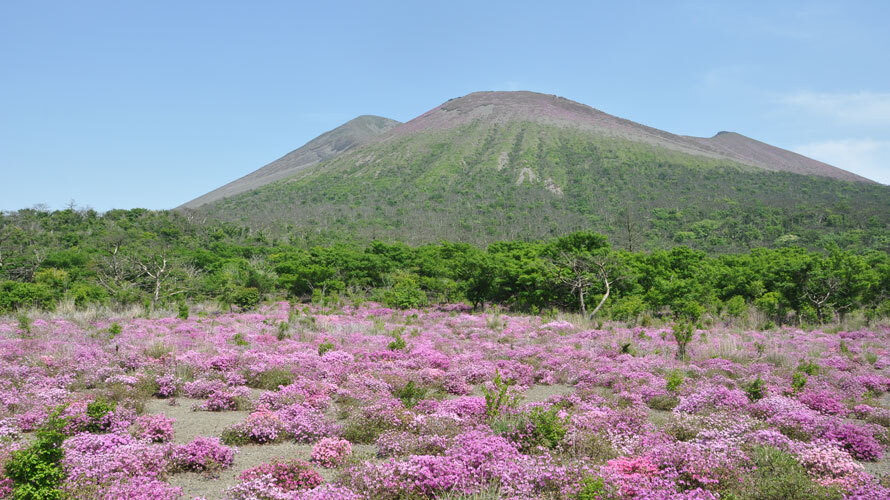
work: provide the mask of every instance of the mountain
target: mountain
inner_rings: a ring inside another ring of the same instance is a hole
[[[254,189],[294,174],[308,167],[356,147],[367,143],[400,124],[400,122],[379,116],[364,115],[356,118],[335,129],[328,131],[299,148],[253,172],[184,204],[177,208],[195,208],[208,203]]]
[[[253,176],[253,190],[219,196],[196,209],[205,217],[242,223],[293,239],[317,242],[397,239],[413,243],[447,240],[487,243],[498,240],[543,238],[583,228],[605,232],[617,245],[632,249],[662,247],[680,243],[716,252],[792,242],[813,246],[890,246],[890,189],[849,172],[731,132],[722,132],[710,138],[681,136],[638,124],[560,97],[529,92],[479,92],[448,101],[411,120],[370,137],[366,141],[273,177]]]

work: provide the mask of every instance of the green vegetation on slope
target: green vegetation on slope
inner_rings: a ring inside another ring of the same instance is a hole
[[[529,122],[498,124],[476,122],[455,129],[403,136],[366,146],[328,161],[291,178],[200,208],[199,215],[265,229],[272,234],[286,234],[306,244],[349,243],[393,239],[416,244],[447,240],[483,244],[506,239],[535,240],[581,230],[593,230],[608,235],[615,245],[626,250],[653,250],[681,244],[712,253],[796,244],[810,248],[890,248],[890,187],[762,170],[725,161],[689,155],[629,141]]]

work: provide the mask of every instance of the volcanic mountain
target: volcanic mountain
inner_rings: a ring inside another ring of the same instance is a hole
[[[824,234],[874,226],[873,219],[890,221],[890,189],[836,167],[727,131],[708,138],[677,135],[622,119],[565,98],[529,92],[478,92],[448,101],[403,124],[380,117],[361,117],[323,135],[261,169],[182,206],[212,218],[230,220],[312,241],[398,239],[416,243],[445,239],[482,243],[509,238],[539,238],[579,229],[599,230],[633,248],[659,246],[680,242],[709,249],[728,250],[783,241],[819,240]]]

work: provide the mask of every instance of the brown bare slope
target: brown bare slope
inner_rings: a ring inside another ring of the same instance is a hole
[[[744,136],[737,133],[723,131],[710,138],[701,138],[689,137],[703,147],[745,164],[762,167],[768,170],[789,172],[807,175],[815,175],[853,181],[874,182],[850,172],[790,151],[779,148]]]
[[[177,208],[195,208],[217,200],[255,189],[278,180],[288,177],[306,168],[344,152],[371,141],[400,124],[400,122],[387,118],[376,116],[364,115],[356,118],[335,129],[328,131],[295,150],[255,171],[182,205]]]
[[[820,176],[852,181],[874,182],[855,174],[786,150],[731,132],[721,132],[710,138],[703,138],[677,135],[614,116],[586,105],[557,96],[525,91],[497,92],[477,92],[451,100],[394,129],[386,136],[395,137],[456,127],[477,121],[482,121],[497,125],[520,121],[528,121],[589,132],[602,136],[619,138],[643,143],[693,155],[728,160],[768,170]]]

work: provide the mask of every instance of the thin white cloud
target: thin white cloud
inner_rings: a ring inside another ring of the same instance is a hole
[[[781,99],[783,103],[800,109],[806,112],[831,118],[842,124],[849,125],[874,126],[890,126],[890,93],[861,91],[853,93],[830,93],[800,92]]]
[[[890,140],[858,139],[843,139],[809,143],[793,147],[794,151],[804,155],[855,173],[884,184],[890,184]]]

